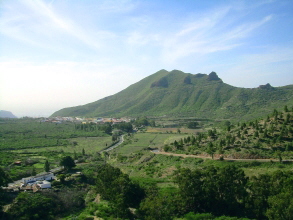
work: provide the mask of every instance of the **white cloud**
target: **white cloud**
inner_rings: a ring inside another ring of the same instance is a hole
[[[228,33],[224,35],[224,41],[226,41],[230,40],[243,38],[248,36],[253,31],[259,27],[263,25],[272,19],[273,17],[274,16],[270,15],[265,17],[260,21],[256,21],[251,23],[247,23],[240,25],[232,30],[233,31],[226,32]]]
[[[230,8],[224,8],[221,12],[217,13],[213,16],[212,13],[205,17],[188,25],[184,28],[179,30],[174,34],[167,37],[163,45],[162,59],[166,62],[175,62],[175,61],[188,56],[199,56],[220,51],[230,50],[243,44],[243,38],[249,37],[250,34],[256,29],[268,22],[272,19],[272,15],[266,16],[261,20],[248,23],[238,24],[234,24],[231,30],[227,29],[228,23],[231,22],[227,16],[229,12]]]
[[[62,35],[64,39],[68,35],[91,48],[100,49],[102,44],[100,40],[114,34],[101,29],[96,34],[89,30],[86,30],[81,27],[73,20],[60,14],[56,13],[52,5],[40,0],[33,1],[31,0],[24,0],[18,3],[14,3],[13,7],[6,7],[2,16],[0,23],[1,31],[2,33],[18,40],[24,41],[33,45],[49,48],[54,48],[56,43],[60,44],[59,40]],[[26,10],[20,10],[23,6]],[[101,36],[98,39],[97,36]]]

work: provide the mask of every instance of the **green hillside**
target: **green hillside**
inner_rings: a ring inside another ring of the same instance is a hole
[[[293,107],[289,109],[286,105],[283,111],[274,110],[272,114],[263,119],[233,124],[228,121],[225,122],[225,128],[209,128],[206,133],[202,133],[195,136],[190,136],[175,140],[175,141],[165,145],[160,149],[168,152],[198,155],[203,154],[217,155],[217,159],[221,156],[230,159],[265,159],[278,158],[282,161],[282,158],[291,159],[293,155]]]
[[[281,87],[273,87],[268,84],[260,87],[251,89],[234,87],[225,83],[219,78],[215,72],[208,74],[193,74],[187,73],[177,70],[170,71],[160,70],[116,94],[85,105],[61,109],[51,116],[67,116],[108,117],[136,116],[140,115],[153,116],[161,116],[165,115],[172,116],[191,116],[203,118],[223,119],[227,118],[231,119],[235,118],[248,119],[257,118],[270,113],[272,109],[286,105],[293,106],[293,85]]]

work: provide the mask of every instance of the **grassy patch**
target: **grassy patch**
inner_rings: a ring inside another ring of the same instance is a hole
[[[81,153],[84,148],[86,154],[87,153],[94,153],[99,151],[103,149],[107,146],[111,144],[112,142],[111,136],[107,136],[103,137],[84,137],[74,138],[68,139],[70,144],[66,146],[46,147],[34,148],[30,149],[16,150],[13,152],[22,153],[28,153],[51,152],[57,151],[62,152],[72,153],[76,152],[77,153]]]

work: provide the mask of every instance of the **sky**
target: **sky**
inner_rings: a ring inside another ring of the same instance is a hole
[[[293,84],[293,0],[211,0],[207,1],[193,0],[82,0],[0,0],[0,110],[10,111],[18,117],[29,116],[34,117],[49,116],[59,109],[86,104],[117,93],[144,78],[162,69],[170,71],[175,69],[194,74],[216,72],[225,83],[238,87],[253,88],[269,83],[276,87]]]

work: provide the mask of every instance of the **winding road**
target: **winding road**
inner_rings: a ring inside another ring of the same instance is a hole
[[[124,142],[124,135],[121,135],[120,138],[119,142],[110,147],[105,149],[99,152],[103,153],[101,152],[107,152],[112,150],[120,145]]]

